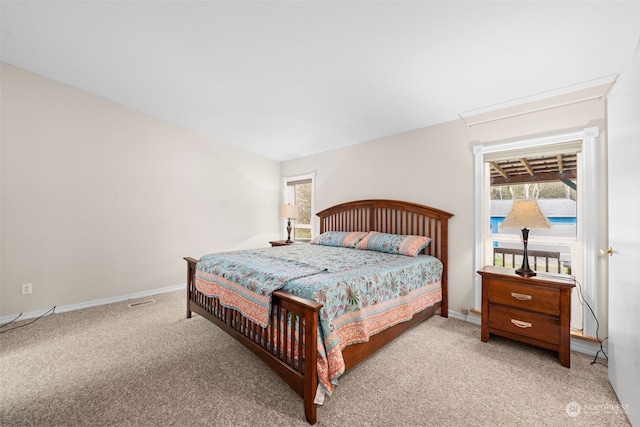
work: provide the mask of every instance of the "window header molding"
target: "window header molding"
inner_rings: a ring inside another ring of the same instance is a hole
[[[287,177],[283,177],[283,182],[285,185],[293,185],[301,183],[312,182],[314,181],[315,177],[315,172],[310,172],[312,173],[298,175]]]
[[[536,149],[548,151],[549,148],[560,145],[581,145],[586,135],[599,137],[599,127],[593,128],[587,128],[581,131],[563,134],[554,135],[546,137],[498,143],[483,143],[472,146],[473,155],[482,154],[485,158],[489,155],[519,150],[532,150]]]

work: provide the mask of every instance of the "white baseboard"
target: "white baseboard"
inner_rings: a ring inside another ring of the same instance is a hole
[[[143,298],[155,295],[186,289],[186,283],[172,286],[135,293],[85,302],[81,303],[55,307],[55,312],[60,313],[78,310],[98,306],[120,302],[135,299]],[[0,318],[0,324],[4,324],[10,322],[15,319],[21,321],[39,317],[46,313],[49,309],[47,310],[35,311],[31,312],[6,316]]]
[[[600,345],[595,342],[582,339],[572,336],[570,339],[570,346],[572,351],[575,351],[595,357],[595,356],[600,349]],[[477,325],[481,327],[481,318],[478,314],[471,313],[467,315],[451,310],[449,310],[449,317],[453,318]],[[609,352],[607,348],[604,348],[605,352]],[[602,357],[601,353],[598,357]]]
[[[465,315],[459,312],[449,310],[449,317],[450,317],[470,323],[480,326],[481,324],[481,318],[477,314],[471,313]]]
[[[598,343],[575,337],[572,336],[570,339],[570,346],[572,351],[575,351],[595,357],[597,353],[601,350],[600,344]],[[598,358],[603,358],[603,354],[602,353],[598,354]],[[604,351],[608,354],[608,348],[604,346]]]

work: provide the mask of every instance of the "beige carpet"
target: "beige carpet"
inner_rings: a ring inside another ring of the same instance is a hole
[[[14,325],[4,327],[0,336],[0,426],[13,426],[306,426],[302,400],[243,346],[201,317],[185,318],[185,292],[176,292],[152,297],[156,302],[132,307],[122,303],[49,316],[27,326],[9,331]],[[407,333],[344,376],[332,397],[318,411],[318,426],[493,426],[630,425],[607,380],[607,367],[591,364],[591,357],[572,351],[572,369],[563,368],[553,353],[492,336],[488,343],[481,343],[479,326],[435,316]]]

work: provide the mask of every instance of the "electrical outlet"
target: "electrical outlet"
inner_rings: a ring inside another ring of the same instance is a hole
[[[464,316],[468,315],[468,309],[464,308],[461,309],[461,314],[466,315]]]
[[[27,283],[21,285],[23,295],[31,294],[32,292],[32,285],[31,283]]]

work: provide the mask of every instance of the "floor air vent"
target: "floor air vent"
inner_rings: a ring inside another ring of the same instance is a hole
[[[155,300],[151,299],[143,301],[128,304],[129,307],[136,307],[142,305],[150,304],[155,302]]]

